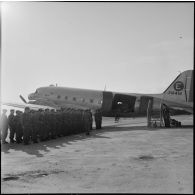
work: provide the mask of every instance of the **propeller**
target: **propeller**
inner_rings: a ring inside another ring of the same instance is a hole
[[[23,96],[21,95],[19,96],[23,102],[27,104],[27,102]]]

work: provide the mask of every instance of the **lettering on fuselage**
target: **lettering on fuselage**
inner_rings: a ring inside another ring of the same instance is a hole
[[[182,92],[178,91],[168,91],[168,94],[171,95],[182,95]]]

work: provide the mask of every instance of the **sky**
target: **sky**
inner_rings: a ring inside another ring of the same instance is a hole
[[[3,2],[1,8],[1,76],[2,100],[6,102],[21,102],[19,95],[21,94],[27,99],[28,94],[35,92],[36,88],[56,83],[60,86],[92,89],[112,91],[134,93],[159,93],[163,92],[179,73],[186,70],[193,69],[194,31],[194,6],[193,2],[188,3],[170,2],[157,3],[149,2],[145,3],[127,2],[17,2]]]

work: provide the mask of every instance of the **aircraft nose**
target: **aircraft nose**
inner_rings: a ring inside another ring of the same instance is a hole
[[[32,93],[28,95],[28,99],[31,100],[35,99],[34,98],[34,93]]]

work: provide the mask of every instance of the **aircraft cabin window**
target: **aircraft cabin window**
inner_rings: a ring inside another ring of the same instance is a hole
[[[45,94],[45,96],[50,96],[47,94]]]
[[[52,92],[49,94],[53,95],[55,93]]]
[[[66,101],[68,98],[66,95],[65,97]]]
[[[98,100],[98,104],[102,104],[102,100]]]
[[[73,101],[76,101],[76,97],[73,97]]]
[[[83,97],[82,102],[85,102],[85,99]]]
[[[90,99],[90,103],[93,103],[93,99]]]
[[[57,97],[59,100],[61,96],[59,95]]]

